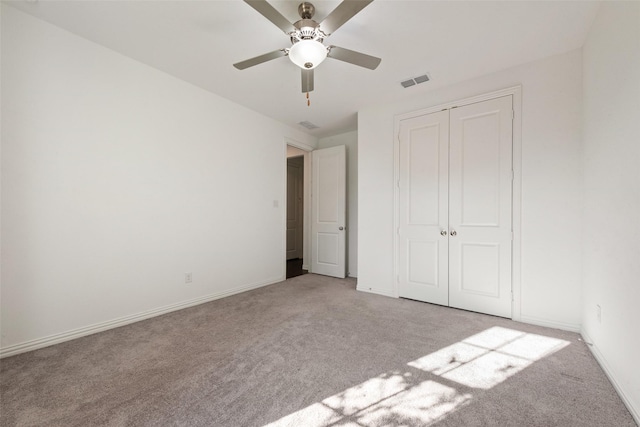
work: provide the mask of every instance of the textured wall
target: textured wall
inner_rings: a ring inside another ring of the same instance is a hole
[[[170,306],[274,282],[284,277],[285,137],[315,147],[316,139],[205,91],[11,8],[2,6],[2,349],[78,330]],[[193,273],[193,283],[185,285],[184,272]]]
[[[603,2],[583,49],[584,65],[584,234],[584,287],[583,332],[594,344],[593,349],[608,372],[634,414],[636,421],[640,423],[640,370],[637,365],[640,358],[640,313],[638,306],[640,299],[640,5],[636,2]],[[597,305],[602,310],[598,321]]]
[[[394,116],[521,84],[522,88],[521,245],[521,319],[529,322],[579,331],[581,312],[581,217],[582,213],[581,138],[582,65],[581,50],[569,52],[440,89],[425,90],[401,102],[375,106],[360,111],[358,133],[359,167],[359,289],[392,295],[394,291],[393,264],[393,231]]]

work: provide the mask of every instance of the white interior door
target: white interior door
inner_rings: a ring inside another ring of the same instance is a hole
[[[399,189],[398,268],[398,288],[399,296],[448,306],[448,157],[449,135],[449,111],[439,112],[401,121],[400,125],[399,152],[400,172],[398,185]]]
[[[286,259],[289,260],[303,257],[303,206],[302,200],[303,194],[303,157],[293,157],[287,159],[287,206],[286,213],[287,217],[286,228]]]
[[[449,306],[511,318],[512,212],[512,96],[506,96],[496,99],[452,109],[450,113],[449,248]]]
[[[344,278],[346,274],[346,155],[345,145],[312,151],[312,178],[311,259],[311,272],[335,277]]]

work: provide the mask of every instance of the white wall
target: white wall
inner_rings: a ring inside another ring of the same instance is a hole
[[[521,301],[521,320],[534,323],[579,331],[581,312],[581,214],[582,210],[581,145],[581,50],[576,50],[447,87],[429,91],[421,89],[416,95],[401,102],[370,107],[359,112],[358,128],[359,208],[359,240],[358,289],[389,295],[394,295],[393,264],[393,176],[394,168],[393,141],[394,115],[405,113],[521,84],[522,88],[522,164]]]
[[[349,277],[357,277],[358,255],[358,168],[358,136],[357,131],[353,131],[333,136],[319,139],[318,144],[318,148],[328,148],[336,146],[345,145],[346,149],[347,175],[347,237],[346,241],[347,247],[347,273]]]
[[[107,322],[132,320],[139,314],[153,314],[156,310],[206,299],[281,280],[284,276],[285,137],[315,147],[316,139],[133,60],[3,5],[2,10],[2,331],[1,352],[5,355],[79,334],[98,329]],[[193,272],[193,284],[184,284],[184,272]]]
[[[592,349],[609,374],[637,420],[640,424],[640,331],[640,208],[640,2],[603,2],[583,49],[584,65],[584,219],[584,304],[582,316],[583,335],[594,343]],[[596,305],[601,305],[601,322],[597,320]]]

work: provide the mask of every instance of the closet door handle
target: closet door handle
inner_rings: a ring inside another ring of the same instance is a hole
[[[457,234],[458,233],[454,230],[453,229],[450,233],[451,236],[456,236]]]
[[[443,230],[440,232],[441,236],[446,236],[447,234],[447,230]]]

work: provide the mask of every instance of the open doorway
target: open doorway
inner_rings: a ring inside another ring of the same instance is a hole
[[[289,145],[287,146],[286,209],[286,279],[308,273],[308,265],[305,263],[307,234],[306,231],[307,224],[305,212],[305,178],[306,176],[305,159],[309,154],[303,150]]]

